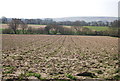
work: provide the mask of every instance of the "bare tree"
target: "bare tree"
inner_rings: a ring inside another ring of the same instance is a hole
[[[60,31],[61,31],[63,27],[60,25],[58,25],[54,23],[55,24],[50,24],[45,27],[45,32],[46,30],[47,34],[50,34],[50,30],[51,31],[55,34],[60,33]]]
[[[20,26],[22,30],[22,33],[25,34],[25,31],[28,27],[28,25],[22,21],[21,20]]]
[[[51,25],[47,25],[45,28],[45,31],[48,33],[46,34],[50,34],[50,29],[52,28]]]
[[[27,33],[31,33],[29,34],[33,33],[33,30],[31,26],[29,26],[27,30]]]
[[[21,19],[12,19],[8,24],[9,28],[13,30],[15,35],[16,33],[17,35],[17,28],[18,30],[20,23],[21,25]]]

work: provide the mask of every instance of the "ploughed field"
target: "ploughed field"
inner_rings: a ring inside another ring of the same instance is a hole
[[[91,79],[97,78],[102,79],[109,79],[114,77],[118,75],[118,38],[109,37],[105,36],[86,36],[58,35],[3,35],[2,38],[2,49],[3,55],[2,53],[3,63],[3,78],[5,79],[16,78],[41,79],[86,79],[84,78]]]

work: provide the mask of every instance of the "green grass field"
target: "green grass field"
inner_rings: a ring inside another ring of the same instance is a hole
[[[3,29],[1,27],[0,30],[0,34],[1,34]]]
[[[92,30],[99,31],[104,31],[109,29],[109,27],[101,26],[83,26]]]
[[[2,29],[4,28],[0,28],[0,31],[4,30]]]

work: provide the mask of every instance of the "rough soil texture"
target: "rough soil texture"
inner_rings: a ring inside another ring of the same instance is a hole
[[[2,48],[3,55],[2,53],[3,63],[3,79],[18,78],[28,78],[38,79],[42,78],[47,79],[97,79],[111,79],[117,76],[119,72],[118,67],[118,38],[109,37],[105,36],[86,36],[58,35],[3,35],[2,40],[2,44],[3,50]]]

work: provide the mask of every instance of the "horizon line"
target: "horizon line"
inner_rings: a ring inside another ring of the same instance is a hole
[[[20,18],[21,19],[48,19],[46,18],[52,19],[59,18],[63,18],[76,17],[117,17],[115,16],[67,16],[65,17],[45,17],[39,18],[41,17],[37,18]],[[11,17],[1,16],[2,19],[2,17],[11,18],[18,18],[20,17]]]

